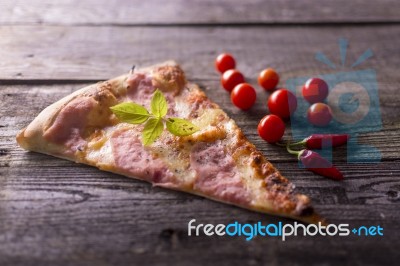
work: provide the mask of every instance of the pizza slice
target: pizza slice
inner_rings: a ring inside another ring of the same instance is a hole
[[[47,154],[76,162],[98,167],[99,169],[150,182],[156,186],[188,192],[218,201],[265,213],[294,218],[309,223],[316,223],[322,220],[314,211],[307,196],[294,193],[294,185],[281,175],[277,169],[248,141],[240,129],[217,104],[211,101],[197,85],[186,81],[184,73],[175,62],[171,61],[135,71],[125,75],[80,89],[46,108],[24,129],[17,136],[17,141],[24,149]],[[168,108],[167,117],[178,117],[189,121],[200,130],[188,136],[176,136],[164,129],[156,140],[149,145],[143,145],[142,136],[143,125],[122,122],[112,111],[111,107],[127,102],[136,102],[149,109],[151,99],[157,88],[165,95]]]

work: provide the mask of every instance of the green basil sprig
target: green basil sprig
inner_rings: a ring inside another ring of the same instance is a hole
[[[157,89],[153,95],[151,102],[151,112],[141,105],[131,102],[126,102],[110,107],[111,111],[123,122],[134,124],[140,124],[145,123],[142,133],[142,143],[146,146],[152,144],[162,133],[164,129],[164,122],[168,131],[174,135],[179,136],[184,136],[191,135],[200,129],[190,122],[184,119],[175,117],[165,118],[168,111],[168,105],[164,95]]]

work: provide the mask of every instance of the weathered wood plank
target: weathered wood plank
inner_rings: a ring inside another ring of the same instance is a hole
[[[6,235],[9,245],[0,247],[2,253],[1,260],[27,265],[48,263],[84,265],[92,264],[109,265],[132,263],[155,263],[159,266],[172,261],[176,265],[200,265],[217,263],[222,265],[265,264],[287,264],[288,259],[310,265],[341,261],[346,262],[357,262],[361,264],[374,264],[395,265],[394,261],[399,258],[396,246],[397,239],[394,234],[389,234],[383,238],[353,237],[334,237],[330,238],[314,237],[293,237],[284,242],[277,238],[257,238],[248,242],[241,238],[198,236],[200,237],[187,237],[187,222],[194,217],[200,223],[228,223],[236,220],[243,223],[254,221],[273,222],[264,216],[244,211],[241,216],[236,208],[222,210],[217,203],[195,200],[186,203],[162,201],[156,203],[127,201],[111,201],[103,203],[93,201],[80,204],[66,204],[61,207],[45,208],[41,204],[31,200],[28,208],[18,209],[8,212],[8,230],[11,234]],[[369,211],[361,210],[356,206],[349,206],[343,214],[354,213],[368,213],[374,215],[376,209]],[[390,224],[380,221],[375,221],[389,231],[399,230],[398,224]],[[384,205],[376,207],[382,212],[388,209]],[[352,225],[362,224],[362,221],[354,221]],[[338,210],[336,206],[331,209]],[[22,206],[23,202],[16,206]],[[29,221],[29,226],[25,225]]]
[[[151,187],[141,182],[134,182],[131,188],[129,179],[114,179],[108,177],[117,177],[115,175],[70,162],[35,153],[15,152],[0,156],[1,175],[7,177],[3,192],[10,200],[14,198],[45,197],[54,197],[62,203],[71,200],[78,203],[87,200],[91,193],[91,189],[95,186],[97,190],[104,189],[103,197],[110,199],[114,196],[110,194],[108,190],[113,189],[113,184],[119,188],[120,195],[116,195],[115,200],[155,200],[164,199],[175,200],[176,196],[167,192],[156,195],[144,196],[137,193],[150,193]],[[346,180],[342,182],[335,182],[315,175],[298,167],[295,161],[291,162],[274,162],[282,173],[294,182],[299,190],[313,197],[317,207],[323,208],[327,205],[375,205],[380,204],[398,206],[400,199],[398,193],[400,182],[396,177],[400,175],[400,168],[398,162],[382,162],[378,164],[368,164],[364,165],[337,163],[346,176]],[[327,218],[339,220],[339,216]],[[355,215],[348,219],[358,219]],[[95,184],[86,184],[91,182]]]
[[[395,265],[399,258],[399,231],[400,149],[399,99],[397,91],[400,81],[397,72],[400,27],[356,27],[315,29],[311,27],[293,28],[198,28],[189,30],[184,28],[141,28],[83,27],[73,28],[51,27],[22,27],[0,27],[0,77],[5,85],[0,85],[0,250],[0,265],[40,265],[44,264],[71,265],[165,264],[184,265],[204,264],[239,265],[300,263],[311,265],[338,263],[368,265]],[[296,184],[298,191],[309,194],[320,213],[335,223],[348,223],[352,226],[367,225],[382,225],[385,233],[383,238],[363,237],[294,237],[283,243],[277,238],[257,238],[247,243],[243,238],[187,237],[187,224],[193,217],[200,223],[228,223],[236,220],[243,223],[261,221],[267,223],[288,220],[247,211],[182,193],[152,187],[148,184],[48,156],[24,151],[16,146],[14,137],[18,130],[29,123],[44,107],[86,84],[75,84],[76,80],[105,79],[122,73],[134,61],[143,65],[161,61],[164,58],[176,58],[182,62],[189,78],[199,82],[209,96],[233,117],[251,141],[290,179]],[[340,62],[336,40],[340,36],[350,37],[349,63],[369,47],[374,50],[376,56],[361,68],[375,68],[378,74],[383,130],[362,136],[361,141],[381,149],[384,161],[378,164],[356,165],[344,163],[345,149],[340,149],[335,160],[346,176],[345,182],[334,182],[317,176],[298,168],[295,160],[279,148],[265,143],[258,138],[255,130],[258,120],[267,112],[264,103],[268,95],[257,88],[259,98],[255,107],[248,113],[238,111],[230,103],[229,97],[218,85],[218,76],[213,69],[213,59],[218,52],[228,48],[237,56],[239,67],[254,85],[257,72],[267,65],[277,68],[283,78],[328,73],[328,69],[313,61],[314,52],[321,50],[336,62]],[[70,84],[58,84],[48,79],[70,80]],[[35,32],[29,41],[25,38],[29,32]],[[125,55],[131,50],[131,58]],[[87,41],[88,34],[94,37]],[[56,42],[59,47],[51,48]]]
[[[25,153],[15,145],[14,136],[18,129],[28,122],[43,108],[55,100],[79,88],[80,84],[64,85],[25,85],[0,87],[0,122],[1,129],[0,148],[0,242],[0,263],[18,265],[54,264],[63,265],[111,265],[131,263],[158,264],[169,262],[179,265],[194,265],[213,263],[224,265],[263,264],[285,264],[289,255],[291,261],[298,260],[308,264],[320,264],[334,261],[345,262],[392,264],[399,256],[397,251],[400,214],[398,210],[400,181],[396,178],[400,175],[399,161],[385,162],[378,165],[349,165],[338,163],[348,179],[340,183],[324,179],[299,169],[294,161],[273,146],[264,144],[263,152],[269,155],[279,169],[296,184],[298,190],[311,196],[319,212],[334,223],[349,223],[352,227],[363,225],[381,225],[387,233],[383,238],[351,237],[345,238],[300,237],[291,238],[284,242],[277,238],[257,238],[247,243],[243,238],[195,237],[187,237],[187,223],[194,218],[200,223],[229,223],[235,221],[245,223],[261,221],[267,223],[289,220],[247,211],[182,193],[152,187],[148,184],[48,156],[34,153]],[[225,98],[218,93],[223,90],[208,90],[210,97],[216,100],[235,116],[248,134],[254,125],[246,124],[246,114],[234,111]],[[255,141],[256,137],[250,133],[249,138]],[[203,250],[202,254],[208,256],[199,256],[198,250]],[[215,85],[215,81],[210,81],[210,86]]]
[[[220,79],[214,68],[214,58],[222,51],[229,51],[236,56],[239,68],[249,79],[255,79],[260,70],[268,66],[276,68],[282,76],[282,80],[292,77],[350,70],[350,65],[370,47],[376,55],[355,69],[373,68],[377,70],[379,81],[390,82],[400,79],[397,74],[398,60],[398,45],[400,41],[400,26],[340,27],[275,27],[218,28],[206,27],[197,28],[163,27],[134,27],[74,27],[2,26],[0,30],[0,79],[55,79],[72,80],[87,79],[94,80],[106,79],[126,72],[133,64],[143,66],[169,59],[174,59],[181,63],[190,78],[213,80]],[[350,45],[348,52],[346,68],[341,68],[338,44],[339,37],[348,38]],[[321,50],[339,67],[334,71],[314,59],[315,53]]]
[[[255,132],[258,119],[266,112],[263,103],[259,103],[253,113],[238,112],[229,102],[229,98],[223,90],[206,90],[211,99],[215,100],[232,115],[251,141],[280,168],[283,174],[294,181],[299,189],[314,197],[317,204],[345,204],[398,204],[398,195],[399,181],[393,178],[400,175],[400,164],[396,160],[400,160],[398,152],[400,145],[399,133],[400,129],[396,118],[389,116],[391,112],[398,113],[399,106],[392,109],[383,106],[382,111],[385,124],[394,123],[384,127],[383,131],[372,134],[367,134],[362,138],[362,142],[372,144],[382,152],[384,162],[380,164],[359,165],[353,164],[346,164],[345,157],[346,152],[345,148],[340,149],[335,158],[336,163],[343,171],[346,177],[346,182],[338,183],[318,177],[308,172],[298,168],[294,158],[282,151],[280,147],[269,145],[260,139]],[[26,153],[15,144],[15,136],[19,129],[25,126],[46,106],[86,84],[74,84],[72,85],[49,85],[45,86],[37,85],[32,86],[26,85],[0,87],[0,101],[4,104],[0,107],[1,147],[0,165],[2,168],[1,175],[9,177],[16,177],[16,180],[8,179],[9,184],[22,184],[31,189],[42,177],[46,178],[51,175],[61,183],[66,176],[71,176],[77,178],[67,186],[73,191],[74,184],[79,185],[87,175],[82,172],[83,167],[47,156],[33,153]],[[99,171],[93,171],[98,178],[110,175]],[[385,88],[380,95],[393,94],[391,88]],[[44,192],[52,194],[53,190],[42,189]],[[78,194],[77,201],[86,196]],[[33,171],[36,177],[32,179],[30,175]],[[398,101],[394,96],[391,101]],[[388,99],[388,106],[392,105]]]
[[[105,0],[95,1],[63,0],[59,1],[41,0],[24,1],[18,0],[2,0],[0,4],[0,24],[55,24],[78,25],[86,24],[99,25],[109,24],[118,25],[178,24],[225,24],[248,23],[266,23],[270,24],[279,23],[314,23],[327,22],[331,23],[356,22],[399,22],[400,5],[398,1],[392,0],[374,1],[370,0],[362,1],[331,0],[322,2],[314,0],[301,1],[291,0],[273,0],[267,1],[253,0],[249,1],[231,0],[216,1],[208,0],[196,1],[174,0],[170,1],[154,0],[141,1],[137,0],[133,1],[116,0],[110,1]]]
[[[21,150],[15,146],[15,136],[19,130],[28,125],[39,112],[52,103],[71,93],[71,92],[89,84],[76,84],[60,85],[36,85],[0,86],[0,100],[3,104],[0,107],[0,134],[1,138],[0,143],[3,153],[21,155]],[[267,112],[267,108],[265,103],[268,95],[258,88],[258,99],[255,106],[248,112],[241,111],[231,104],[229,95],[220,86],[217,81],[201,81],[200,83],[210,98],[221,106],[238,124],[243,129],[245,134],[249,139],[253,143],[274,162],[282,162],[295,161],[294,157],[282,152],[282,148],[268,144],[259,137],[256,130],[258,122]],[[368,144],[377,148],[382,154],[382,160],[393,160],[400,159],[399,155],[400,143],[400,126],[397,115],[400,111],[400,107],[398,104],[398,97],[394,96],[396,93],[396,86],[389,84],[381,84],[380,92],[381,102],[386,103],[381,108],[383,124],[383,130],[377,132],[362,134],[359,138],[360,143]],[[346,162],[346,147],[335,150],[334,157],[337,162]],[[290,125],[287,121],[288,129],[285,136],[287,137],[291,135]]]
[[[264,263],[283,264],[288,256],[301,259],[303,263],[316,264],[338,261],[356,261],[360,263],[383,263],[390,266],[399,255],[397,251],[400,214],[398,210],[400,181],[396,178],[400,175],[399,162],[384,162],[378,165],[340,165],[348,180],[339,183],[317,177],[298,168],[295,162],[275,162],[276,166],[296,184],[298,190],[311,196],[318,211],[333,223],[348,223],[352,226],[369,225],[381,225],[387,233],[384,238],[351,237],[345,238],[325,238],[319,237],[291,238],[283,243],[277,238],[257,238],[247,243],[243,238],[187,237],[187,222],[194,218],[200,223],[229,223],[235,221],[243,223],[260,221],[268,223],[288,220],[247,211],[182,193],[152,187],[148,184],[48,156],[35,153],[26,153],[16,147],[11,137],[16,131],[17,124],[13,124],[10,110],[1,109],[2,116],[8,124],[2,124],[2,133],[1,144],[2,152],[0,158],[0,218],[0,262],[16,265],[31,265],[47,263],[88,265],[92,263],[101,264],[123,264],[130,261],[148,263],[173,262],[178,265],[204,264],[217,262],[225,266],[229,257],[229,264],[237,265],[231,259],[244,264]],[[33,88],[23,87],[3,89],[34,95],[31,106],[47,105],[42,94],[47,91],[48,101],[62,92],[55,87]],[[16,110],[15,116],[26,115],[28,120],[32,117],[27,107]],[[215,247],[207,250],[207,256],[199,256],[198,251],[207,247]],[[1,99],[7,106],[11,106],[6,97]],[[69,92],[69,86],[60,86]],[[36,111],[42,107],[31,108]],[[318,245],[318,252],[313,251]]]
[[[306,191],[312,196],[319,211],[335,223],[349,223],[352,227],[363,225],[381,225],[387,234],[382,238],[354,237],[293,237],[284,242],[277,238],[259,237],[249,242],[237,237],[187,237],[187,223],[194,218],[200,223],[229,223],[235,221],[243,223],[290,221],[280,218],[251,212],[178,192],[155,188],[143,182],[132,180],[84,166],[43,155],[31,153],[16,157],[12,155],[6,181],[2,185],[1,196],[2,218],[0,222],[0,260],[15,265],[34,265],[46,263],[87,265],[93,263],[102,265],[134,263],[152,263],[173,262],[177,265],[195,265],[218,262],[223,265],[237,265],[263,263],[281,264],[286,262],[289,255],[291,261],[301,259],[301,263],[320,264],[335,261],[357,262],[363,264],[383,263],[390,266],[398,256],[398,235],[400,214],[398,210],[398,198],[384,194],[389,183],[397,190],[400,184],[387,175],[388,171],[398,177],[400,168],[392,163],[380,164],[381,177],[364,177],[358,180],[352,178],[344,183],[339,183],[311,178],[304,183],[293,175],[299,172],[293,163],[278,163],[285,174],[292,177],[301,191],[307,183]],[[358,168],[360,176],[373,169]],[[379,193],[382,199],[373,200]],[[363,192],[363,196],[356,194]]]

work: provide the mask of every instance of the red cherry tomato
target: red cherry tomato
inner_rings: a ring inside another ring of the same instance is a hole
[[[243,110],[247,110],[251,108],[254,104],[256,100],[256,92],[254,88],[249,84],[245,83],[242,83],[235,86],[231,93],[231,100],[234,105],[239,108]]]
[[[258,77],[258,81],[259,85],[265,89],[265,90],[270,91],[274,89],[277,85],[279,81],[279,76],[274,69],[270,68],[268,68],[262,71],[261,71]]]
[[[269,111],[273,114],[277,115],[283,119],[285,119],[289,118],[292,113],[296,110],[297,106],[297,100],[294,94],[291,92],[285,89],[280,89],[271,94],[268,100],[268,105]]]
[[[311,104],[318,102],[323,102],[328,95],[329,91],[327,83],[323,80],[318,78],[310,78],[305,84],[302,88],[302,94],[305,99],[306,100]]]
[[[231,69],[224,72],[221,78],[221,83],[224,88],[228,91],[231,92],[234,88],[237,85],[245,82],[244,77],[238,70]]]
[[[315,103],[309,107],[307,114],[308,121],[313,125],[321,127],[327,126],[330,122],[332,119],[332,115],[331,108],[327,105],[323,103]]]
[[[235,58],[234,60],[233,56],[227,53],[222,53],[216,58],[215,62],[215,66],[218,72],[223,73],[228,70],[230,69],[234,69],[236,65]]]
[[[263,118],[262,118],[258,125],[258,134],[259,134],[261,138],[270,143],[275,143],[279,141],[282,137],[284,133],[285,129],[285,125],[281,118],[275,115],[267,115]]]

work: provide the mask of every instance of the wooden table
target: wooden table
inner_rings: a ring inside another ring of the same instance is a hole
[[[396,0],[374,1],[317,1],[273,0],[266,3],[259,1],[219,1],[149,0],[145,1],[101,0],[80,1],[0,0],[0,265],[168,265],[256,265],[260,264],[275,265],[293,264],[316,265],[344,264],[349,265],[395,265],[399,258],[400,239],[400,119],[400,74],[400,2]],[[124,73],[134,64],[143,66],[173,58],[181,63],[189,79],[199,83],[210,97],[232,116],[248,137],[297,187],[298,191],[310,195],[317,210],[331,222],[361,226],[381,225],[384,229],[384,237],[302,237],[292,237],[283,242],[277,237],[258,237],[250,241],[237,237],[188,237],[187,224],[193,217],[200,223],[258,222],[268,223],[291,222],[286,219],[255,213],[182,193],[152,187],[148,184],[48,156],[24,151],[16,145],[15,134],[49,104],[85,85]],[[348,62],[352,62],[369,47],[374,51],[374,57],[366,61],[359,69],[374,68],[377,73],[383,130],[361,135],[360,141],[377,147],[382,152],[382,161],[377,164],[347,164],[344,147],[335,153],[335,162],[347,178],[342,182],[333,182],[298,168],[295,159],[279,148],[260,140],[256,132],[257,122],[267,111],[264,103],[268,95],[257,88],[259,97],[256,105],[248,114],[233,108],[228,95],[219,87],[219,76],[214,72],[213,59],[222,51],[229,51],[236,56],[238,67],[255,86],[258,71],[266,67],[273,67],[278,70],[283,81],[295,77],[316,75],[335,72],[314,59],[314,54],[322,50],[336,65],[340,62],[337,41],[341,36],[349,40]]]

